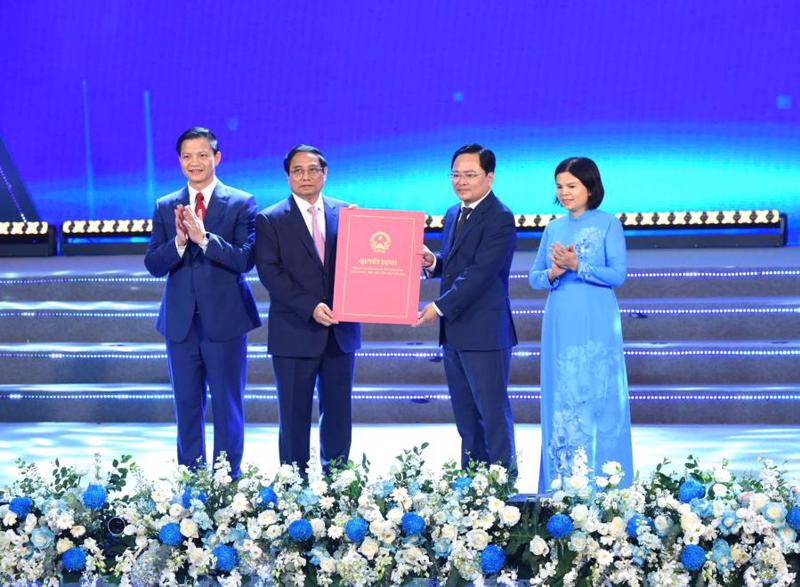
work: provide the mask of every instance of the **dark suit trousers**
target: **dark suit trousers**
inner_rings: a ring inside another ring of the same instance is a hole
[[[308,358],[300,357],[272,356],[277,387],[279,406],[279,455],[281,463],[297,463],[304,475],[310,455],[310,433],[314,390],[318,383],[320,449],[322,466],[326,470],[333,460],[348,460],[352,434],[351,397],[354,373],[354,353],[346,353],[340,350],[333,332],[329,332],[327,345],[322,355]]]
[[[209,341],[206,337],[198,314],[195,314],[188,336],[183,342],[166,341],[171,381],[174,389],[176,417],[178,430],[178,463],[192,467],[205,461],[205,419],[207,387],[211,395],[214,429],[214,461],[224,451],[231,466],[231,475],[238,478],[243,454],[244,434],[243,394],[246,382],[247,338],[245,334],[222,342]]]
[[[516,458],[513,419],[507,391],[510,369],[511,348],[489,351],[457,351],[445,345],[443,349],[444,366],[457,429],[462,439],[461,462],[463,468],[467,467],[470,459],[490,464],[499,462],[515,474],[516,468]]]

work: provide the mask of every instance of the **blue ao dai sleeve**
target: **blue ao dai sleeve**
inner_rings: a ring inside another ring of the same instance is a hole
[[[606,265],[595,265],[583,260],[579,260],[578,277],[588,283],[614,288],[620,286],[625,280],[627,272],[626,246],[623,228],[619,220],[612,216],[604,240]]]
[[[533,289],[542,290],[546,290],[555,289],[559,283],[558,277],[551,283],[548,277],[548,273],[550,264],[548,256],[549,250],[549,231],[550,225],[548,224],[545,229],[541,239],[536,257],[534,263],[529,272],[529,284]]]

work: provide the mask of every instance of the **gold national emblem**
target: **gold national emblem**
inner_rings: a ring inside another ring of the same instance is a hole
[[[372,234],[370,238],[370,247],[374,253],[387,253],[391,245],[391,238],[386,232],[379,231]]]

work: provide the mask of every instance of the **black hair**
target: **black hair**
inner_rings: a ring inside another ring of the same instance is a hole
[[[187,140],[202,138],[207,139],[214,155],[216,155],[219,150],[217,138],[212,131],[204,127],[192,127],[181,134],[176,143],[176,149],[179,155],[181,154],[182,143]]]
[[[485,148],[478,144],[470,144],[460,147],[453,155],[451,161],[451,169],[455,161],[461,154],[478,154],[479,158],[480,166],[486,174],[495,172],[496,162],[495,154],[489,149]]]
[[[291,161],[296,154],[301,153],[308,153],[316,156],[323,170],[327,168],[328,164],[325,158],[322,154],[320,150],[312,146],[303,144],[299,144],[294,147],[288,152],[283,161],[284,169],[287,175],[289,174],[290,166]]]
[[[568,172],[577,178],[585,187],[589,194],[587,205],[587,209],[595,209],[599,207],[604,197],[604,188],[598,167],[593,160],[585,157],[570,157],[559,163],[555,170],[554,177],[557,177],[561,173]],[[558,203],[558,197],[555,202]]]

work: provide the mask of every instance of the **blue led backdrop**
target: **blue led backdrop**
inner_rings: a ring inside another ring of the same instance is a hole
[[[207,125],[218,133],[224,158],[218,172],[222,180],[255,193],[261,207],[288,195],[280,158],[296,142],[319,145],[331,163],[327,192],[365,206],[442,212],[453,200],[447,177],[450,153],[464,142],[482,142],[498,153],[496,192],[516,213],[554,212],[552,171],[558,161],[575,153],[596,159],[605,177],[607,211],[777,208],[790,214],[790,242],[800,243],[800,45],[797,41],[800,5],[796,0],[623,1],[389,2],[368,1],[285,3],[244,0],[236,2],[90,1],[74,3],[34,0],[0,3],[3,90],[0,94],[0,136],[42,219],[150,217],[154,198],[182,184],[173,141],[187,126]]]

